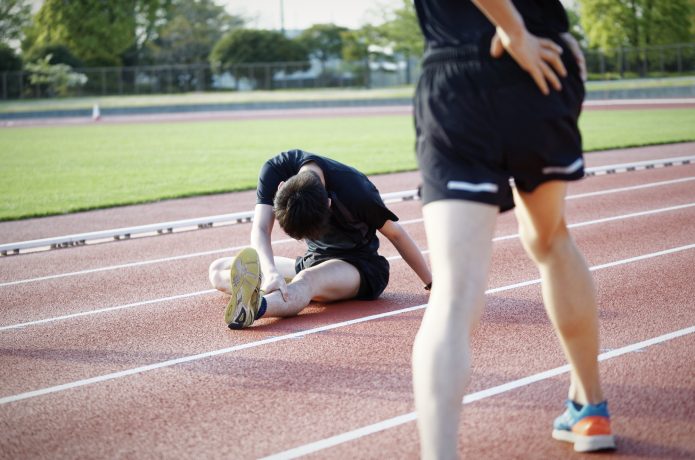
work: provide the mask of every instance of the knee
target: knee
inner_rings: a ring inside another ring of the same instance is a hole
[[[225,259],[221,258],[216,260],[210,264],[209,269],[209,279],[212,286],[218,289],[223,285],[225,269],[228,269],[225,264]]]
[[[519,228],[520,236],[524,247],[527,253],[537,262],[542,262],[561,251],[565,248],[570,241],[570,236],[566,226],[563,224],[552,230],[545,231],[524,227],[522,224]]]
[[[296,275],[288,286],[288,291],[291,298],[296,302],[308,305],[311,302],[313,293],[313,280],[310,272],[302,271]],[[317,301],[321,299],[313,299]]]

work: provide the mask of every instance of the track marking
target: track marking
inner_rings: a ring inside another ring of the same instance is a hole
[[[0,283],[0,287],[4,287],[54,279],[83,275],[105,271],[136,267],[187,259],[190,258],[227,253],[239,250],[247,246],[237,246],[233,247],[206,251],[148,260],[83,270],[20,280]],[[570,200],[630,191],[667,185],[671,185],[695,180],[695,177],[687,177],[672,180],[656,182],[634,186],[617,188],[568,196],[565,199]],[[423,221],[419,218],[400,222],[402,226]],[[293,239],[274,240],[271,244],[282,244],[294,241]]]
[[[261,460],[293,459],[344,443],[356,440],[363,437],[408,423],[416,420],[416,411],[405,414],[347,432],[304,445],[262,458]],[[571,371],[569,365],[564,365],[480,391],[466,395],[461,402],[464,405],[518,389]],[[598,361],[604,361],[637,351],[640,351],[648,347],[666,342],[695,332],[695,326],[685,328],[623,347],[598,355]]]
[[[146,305],[200,296],[220,292],[215,289],[209,289],[200,291],[161,298],[109,307],[102,308],[95,310],[90,310],[54,317],[14,324],[0,327],[0,331],[19,329],[30,326],[34,326],[53,322],[98,314]]]
[[[81,275],[113,270],[143,266],[180,260],[216,254],[229,253],[234,251],[238,251],[248,246],[247,245],[232,247],[193,253],[181,255],[122,264],[110,266],[65,273],[15,281],[10,282],[0,283],[0,287],[2,287],[61,278]],[[271,244],[282,244],[296,241],[290,238],[272,241]]]
[[[208,289],[191,293],[144,301],[93,310],[84,311],[77,313],[48,318],[3,326],[0,326],[0,332],[15,329],[78,317],[85,316],[151,304],[184,298],[210,294],[218,291],[214,289]],[[695,203],[686,204],[627,214],[571,224],[567,228],[575,228],[638,217],[694,207]],[[511,234],[493,238],[493,242],[515,239],[519,237],[518,233]],[[386,258],[390,261],[394,261],[401,260],[403,256],[397,255]],[[408,221],[408,223],[421,222],[421,218]],[[430,250],[426,249],[420,251],[424,254],[428,254]]]
[[[339,328],[414,311],[425,308],[427,304],[423,304],[397,310],[327,325],[293,333],[238,345],[230,347],[178,358],[89,378],[0,398],[0,405],[6,404],[89,385],[121,378],[158,369],[200,360],[233,352],[302,337]],[[682,246],[590,267],[591,271],[608,268],[684,251],[695,249],[695,243]],[[540,279],[534,279],[486,290],[484,294],[490,294],[532,285],[540,283]],[[614,354],[618,350],[613,350],[607,354]]]
[[[618,99],[592,100],[584,101],[583,106],[587,107],[600,106],[612,106],[635,105],[660,105],[664,104],[669,105],[688,105],[695,104],[695,98],[680,98],[676,99],[664,98],[657,98],[653,99]]]
[[[608,193],[615,193],[631,191],[667,185],[671,185],[695,180],[693,176],[671,180],[654,182],[640,185],[623,187],[611,189],[604,191],[589,192],[580,194],[570,195],[566,197],[566,200],[570,200],[602,195]]]

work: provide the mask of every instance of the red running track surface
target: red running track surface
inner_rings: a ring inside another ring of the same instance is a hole
[[[209,289],[206,268],[214,258],[232,254],[248,242],[249,225],[245,224],[162,236],[0,258],[0,458],[189,458],[256,458],[300,448],[318,458],[417,458],[418,442],[412,414],[410,351],[427,299],[420,282],[385,241],[381,252],[391,259],[393,278],[379,301],[312,305],[294,319],[262,319],[247,331],[228,331],[221,319],[226,297]],[[692,292],[695,261],[695,164],[591,178],[570,185],[567,213],[576,240],[595,273],[600,305],[602,351],[609,353],[600,368],[619,440],[615,458],[695,458],[695,356],[695,305]],[[564,366],[564,359],[542,307],[539,284],[518,285],[539,277],[517,241],[514,215],[508,212],[498,220],[486,312],[473,340],[474,376],[468,392],[483,398],[464,405],[459,448],[463,456],[489,458],[540,458],[583,457],[549,437],[552,420],[562,409],[569,377],[563,372],[521,385],[517,380]],[[0,224],[1,239],[8,241],[244,210],[253,207],[253,194],[241,193]],[[587,154],[588,166],[693,154],[695,144]],[[422,249],[426,248],[419,201],[390,205]],[[416,187],[416,172],[374,177],[382,193]],[[276,255],[295,256],[303,247],[276,230]],[[489,390],[510,382],[518,386],[493,394]],[[372,425],[372,435],[358,431]],[[659,337],[657,344],[639,343]],[[405,424],[392,420],[405,415]]]

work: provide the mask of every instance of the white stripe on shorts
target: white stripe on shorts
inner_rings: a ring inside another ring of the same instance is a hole
[[[449,181],[447,184],[447,188],[450,190],[459,190],[471,192],[479,192],[498,193],[498,185],[493,183],[484,183],[474,184],[469,182],[457,181]]]
[[[581,157],[574,162],[570,165],[565,167],[561,166],[549,166],[543,168],[542,173],[546,175],[553,174],[564,174],[568,175],[572,174],[577,171],[583,166],[583,161]]]

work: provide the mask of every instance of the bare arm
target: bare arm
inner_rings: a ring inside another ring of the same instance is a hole
[[[422,253],[408,233],[398,224],[395,222],[388,220],[379,230],[394,246],[406,262],[426,285],[432,283],[432,276],[424,257]]]
[[[493,57],[500,57],[505,50],[509,53],[522,68],[530,74],[543,94],[549,94],[548,82],[557,90],[561,90],[561,84],[557,75],[566,76],[567,72],[560,58],[563,49],[551,40],[537,37],[529,33],[524,24],[523,19],[510,0],[472,0],[496,27],[496,33],[491,44],[491,53]]]
[[[264,278],[262,289],[267,293],[280,289],[283,299],[287,300],[287,284],[275,265],[273,252],[271,242],[271,234],[275,219],[272,206],[263,204],[256,204],[254,211],[254,216],[251,234],[251,244],[258,252],[261,268]]]

